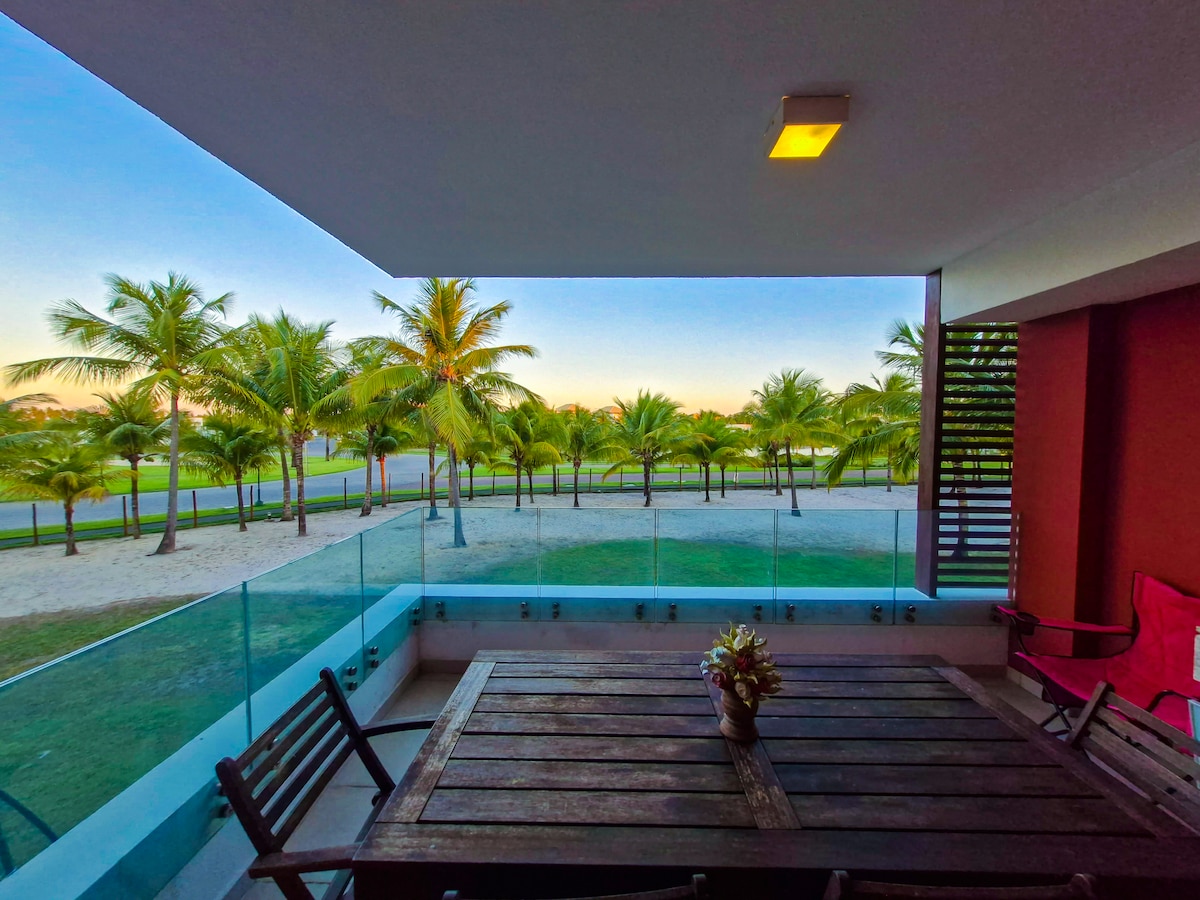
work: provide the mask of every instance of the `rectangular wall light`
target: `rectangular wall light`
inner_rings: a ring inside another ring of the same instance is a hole
[[[819,157],[844,123],[848,121],[849,96],[797,97],[783,97],[764,136],[769,158],[810,158]]]

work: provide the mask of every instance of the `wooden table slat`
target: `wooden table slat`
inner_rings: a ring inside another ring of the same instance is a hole
[[[484,694],[529,694],[541,696],[563,694],[585,694],[611,696],[631,695],[654,696],[705,696],[706,692],[697,672],[688,678],[657,679],[653,678],[635,679],[529,677],[513,677],[490,679],[483,691]]]
[[[803,763],[833,765],[878,764],[913,765],[981,765],[993,767],[1016,766],[1058,767],[1059,763],[1026,742],[1010,740],[881,740],[801,739],[771,738],[763,741],[769,757],[776,766],[789,763]]]
[[[725,739],[719,736],[704,738],[622,737],[579,735],[483,735],[463,734],[452,753],[453,758],[513,760],[560,759],[564,760],[665,761],[721,762],[729,766],[730,758]]]
[[[709,737],[716,733],[716,728],[710,717],[690,716],[663,716],[657,717],[610,715],[568,714],[477,713],[470,717],[465,733],[566,734],[591,734],[645,736]]]
[[[966,718],[989,719],[994,718],[993,714],[965,696],[960,699],[861,699],[853,698],[831,699],[792,698],[783,693],[763,704],[759,714],[775,717],[858,717],[882,719],[887,718]]]
[[[475,706],[475,713],[577,713],[652,716],[668,715],[695,716],[712,714],[707,696],[601,696],[564,694],[545,696],[530,694],[482,694]]]
[[[757,826],[761,830],[792,829],[800,828],[800,824],[789,802],[787,795],[760,741],[745,743],[728,740],[729,751],[738,777]],[[706,681],[713,710],[718,724],[723,717],[722,692]]]
[[[492,788],[554,790],[660,791],[742,794],[742,784],[730,763],[626,762],[566,761],[558,760],[510,760],[501,768],[489,760],[450,759],[438,783],[438,788]]]
[[[933,667],[866,666],[854,667],[821,666],[817,665],[795,666],[780,665],[779,669],[786,683],[803,681],[812,682],[886,682],[895,683],[918,682],[940,682],[944,680]]]
[[[437,789],[426,805],[420,821],[429,823],[462,822],[586,824],[692,825],[701,822],[713,828],[753,828],[755,823],[746,799],[735,794],[717,793],[632,792]]]
[[[694,661],[686,663],[645,664],[595,663],[544,663],[534,666],[523,663],[496,662],[492,678],[527,677],[549,677],[590,678],[594,677],[643,679],[648,678],[694,678],[698,669],[700,654]]]
[[[889,794],[920,794],[974,796],[1060,797],[1100,797],[1095,789],[1069,774],[1060,767],[1004,767],[956,765],[863,765],[785,764],[774,766],[780,782],[788,793],[876,795]]]
[[[1022,740],[1009,727],[995,719],[897,718],[882,719],[864,718],[771,717],[763,715],[761,708],[757,723],[760,734],[765,738],[829,738],[886,740],[893,739],[966,740]]]
[[[899,699],[905,698],[920,699],[962,699],[966,696],[956,687],[939,679],[915,682],[862,681],[810,681],[790,680],[785,683],[784,692],[772,699],[824,698]]]
[[[982,803],[979,798],[958,796],[834,795],[802,794],[790,798],[803,827],[863,830],[910,830],[1033,834],[1037,833],[1145,835],[1146,831],[1105,799],[1077,798],[1029,798],[989,797]]]

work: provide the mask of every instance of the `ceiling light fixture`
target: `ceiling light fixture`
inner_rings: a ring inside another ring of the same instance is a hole
[[[841,96],[783,97],[765,134],[765,143],[770,158],[812,158],[820,156],[843,124],[848,122],[849,95]]]

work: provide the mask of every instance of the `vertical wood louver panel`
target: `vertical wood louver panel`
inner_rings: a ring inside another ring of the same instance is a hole
[[[930,563],[935,588],[1006,586],[1008,579],[1012,528],[1011,495],[1016,386],[1017,326],[1013,324],[941,325],[941,376],[938,391],[938,415],[935,465],[934,537]]]

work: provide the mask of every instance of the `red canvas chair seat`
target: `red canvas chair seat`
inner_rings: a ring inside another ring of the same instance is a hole
[[[1136,572],[1132,597],[1136,623],[1131,645],[1123,651],[1107,658],[1091,659],[1045,655],[1023,651],[1016,654],[1036,670],[1055,708],[1084,706],[1099,681],[1109,682],[1118,694],[1188,734],[1191,730],[1185,697],[1200,698],[1200,682],[1193,680],[1193,644],[1200,621],[1200,598],[1188,596],[1149,576]],[[1065,630],[1112,634],[1124,632],[1119,626],[1096,626],[1057,620],[1043,620],[1002,607],[997,610],[1009,618],[1021,636],[1040,626]]]

